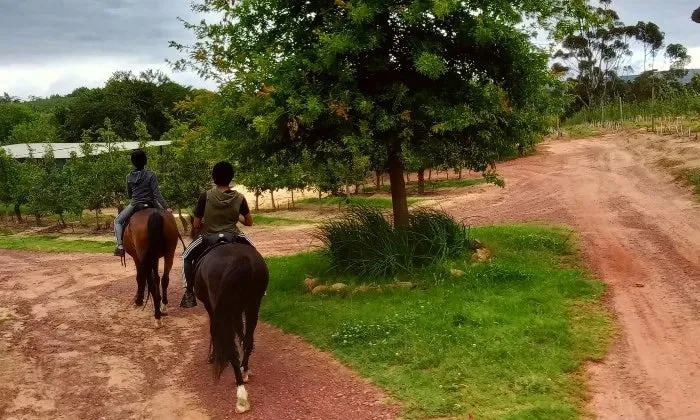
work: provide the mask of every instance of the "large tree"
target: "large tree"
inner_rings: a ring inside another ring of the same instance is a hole
[[[358,150],[368,157],[377,148],[386,149],[391,182],[395,225],[407,226],[408,216],[402,152],[425,139],[454,148],[469,169],[484,171],[517,143],[540,134],[546,127],[547,86],[551,81],[547,67],[547,54],[535,49],[523,29],[524,16],[541,23],[569,3],[557,0],[530,1],[436,0],[310,0],[243,0],[239,1],[199,0],[194,10],[221,16],[221,22],[188,24],[198,37],[192,46],[173,44],[189,57],[175,64],[177,68],[194,67],[204,75],[228,83],[221,95],[235,95],[234,113],[242,128],[254,133],[246,143],[256,152],[271,155],[281,150],[300,155],[304,150],[324,159],[324,150],[340,148]]]

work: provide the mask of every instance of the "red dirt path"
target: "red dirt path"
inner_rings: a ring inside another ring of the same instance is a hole
[[[207,317],[201,306],[189,311],[176,307],[182,292],[179,267],[175,267],[170,296],[170,315],[164,319],[164,327],[156,332],[153,328],[151,303],[144,311],[130,307],[129,301],[135,291],[134,268],[122,269],[113,257],[101,255],[69,255],[0,251],[0,418],[28,418],[109,419],[142,418],[169,419],[219,419],[236,417],[242,419],[372,419],[395,418],[399,407],[387,401],[383,392],[325,354],[296,337],[265,324],[260,325],[256,337],[256,348],[251,359],[251,381],[247,387],[253,410],[245,415],[234,415],[235,389],[232,371],[228,370],[220,382],[215,384],[206,361],[208,346]],[[308,234],[302,230],[287,230],[284,241],[287,253],[308,248]],[[262,250],[273,253],[275,246],[256,236]],[[299,245],[293,246],[295,235]]]

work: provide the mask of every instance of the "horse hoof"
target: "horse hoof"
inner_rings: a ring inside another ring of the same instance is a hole
[[[248,399],[248,394],[243,385],[237,387],[237,394],[236,413],[244,413],[250,410],[250,403]]]
[[[161,313],[163,316],[167,316],[168,315],[168,311],[167,304],[162,304],[161,302]]]
[[[133,304],[134,307],[138,308],[143,306],[143,301],[134,301]]]
[[[249,381],[250,373],[249,369],[248,371],[244,371],[242,377],[243,375],[243,381],[244,383],[248,383]]]
[[[162,326],[162,321],[160,319],[156,319],[155,322],[155,329],[160,329]]]

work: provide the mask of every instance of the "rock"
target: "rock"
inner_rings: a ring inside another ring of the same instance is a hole
[[[331,290],[336,292],[341,291],[347,288],[347,287],[348,286],[343,283],[334,283],[330,288]]]
[[[490,260],[491,256],[490,252],[485,248],[479,248],[481,249],[477,249],[475,253],[473,254],[471,258],[472,262],[486,262]]]
[[[327,286],[323,285],[319,285],[314,288],[313,289],[311,293],[314,294],[319,294],[326,293],[331,289]]]
[[[645,287],[645,285],[641,283],[636,283],[635,286],[639,288],[641,288]]]
[[[359,285],[361,286],[356,287],[353,292],[356,293],[381,292],[381,288],[377,286],[363,285]]]
[[[453,268],[453,269],[450,270],[451,274],[456,277],[460,277],[465,275],[465,272],[461,270]]]
[[[318,280],[314,278],[310,277],[307,277],[304,281],[304,283],[305,287],[308,292],[312,292],[314,288],[318,285]]]
[[[416,287],[416,284],[415,284],[411,282],[395,282],[392,284],[394,287],[408,289],[412,289]]]

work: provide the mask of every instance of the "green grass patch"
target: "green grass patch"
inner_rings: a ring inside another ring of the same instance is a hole
[[[697,169],[692,169],[684,171],[684,175],[687,181],[690,185],[694,186],[694,192],[700,199],[700,168],[695,168]]]
[[[466,261],[426,268],[409,278],[421,286],[413,290],[383,289],[382,293],[351,294],[320,296],[305,293],[302,282],[308,274],[328,283],[382,283],[384,279],[335,277],[328,261],[321,252],[268,259],[271,276],[270,286],[262,308],[263,318],[289,332],[301,335],[320,348],[333,352],[335,356],[378,384],[403,403],[404,415],[409,418],[452,416],[463,418],[470,412],[480,419],[570,419],[582,415],[585,387],[579,373],[584,361],[602,359],[611,333],[611,321],[600,303],[604,287],[579,266],[575,237],[566,229],[530,226],[498,226],[471,230],[471,234],[487,245],[495,256],[490,263],[473,265]],[[462,278],[449,275],[449,268],[459,268],[466,273]]]
[[[69,252],[92,253],[109,253],[114,251],[115,245],[113,241],[102,241],[62,239],[56,236],[12,236],[0,235],[0,249],[23,250],[45,252]]]
[[[357,205],[363,205],[386,209],[392,209],[392,202],[390,197],[370,197],[358,195],[351,195],[348,204],[345,197],[324,197],[320,199],[318,198],[307,198],[299,201],[300,204],[304,204],[328,206]],[[415,198],[408,198],[408,205],[410,206],[415,204],[422,200]]]
[[[591,125],[585,124],[580,125],[575,125],[567,127],[565,130],[569,138],[574,139],[587,138],[596,136],[600,135],[603,131]]]
[[[275,226],[286,226],[297,225],[310,224],[314,222],[310,221],[296,219],[282,218],[258,213],[253,216],[254,223],[258,225]]]
[[[425,181],[425,189],[426,191],[451,188],[464,188],[482,184],[488,182],[483,178],[471,178],[467,179],[465,178],[461,179],[457,179],[443,180]],[[406,185],[407,193],[417,193],[418,189],[418,185],[417,182],[411,182]],[[362,192],[369,193],[376,192],[376,187],[364,187]],[[386,184],[381,187],[381,192],[390,192],[390,185]]]
[[[448,180],[426,181],[425,186],[426,190],[432,189],[451,188],[462,188],[469,187],[482,184],[488,182],[483,178],[470,178],[468,179],[452,179]]]

